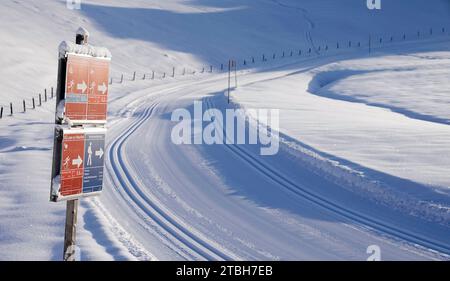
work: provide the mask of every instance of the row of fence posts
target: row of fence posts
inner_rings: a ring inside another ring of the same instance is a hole
[[[368,50],[370,55],[372,53],[374,45],[373,40],[373,36],[369,34],[368,43]],[[143,74],[142,80],[147,80],[147,78],[153,80],[156,78],[156,72],[152,71],[151,75]],[[253,55],[248,63],[244,58],[242,63],[245,67],[250,61],[253,64],[257,61]],[[268,57],[263,53],[261,58],[262,62],[268,62]],[[137,71],[134,71],[132,76],[131,81],[136,81],[137,77]],[[3,105],[0,109],[0,119],[3,119],[4,110]],[[176,74],[176,68],[172,66],[172,72],[171,77],[174,78]],[[23,99],[23,112],[26,112],[27,108],[26,101]],[[44,102],[48,101],[47,93],[47,89],[44,90]],[[235,73],[237,70],[237,61],[232,60]],[[32,109],[36,108],[35,98],[33,96],[32,101]],[[42,95],[39,93],[39,102],[38,106],[42,106]],[[338,42],[336,44],[336,49],[342,49],[343,45]],[[13,116],[13,104],[10,102],[10,115]],[[287,55],[286,51],[282,51],[280,58],[285,58]],[[353,43],[350,39],[347,44],[348,48],[352,48]],[[184,76],[189,73],[184,67],[181,75]],[[124,74],[121,75],[119,83],[122,84],[124,81]],[[223,62],[220,66],[220,72],[225,71]],[[213,65],[209,65],[209,73],[213,73]],[[417,33],[417,39],[421,38],[422,34],[419,30]],[[356,45],[359,49],[362,46],[361,41],[358,41]],[[407,37],[406,33],[401,37],[403,41],[406,41]],[[320,46],[315,49],[316,54],[322,50]],[[307,51],[310,56],[313,50],[310,46]],[[383,42],[383,37],[379,37],[378,41],[381,45]],[[302,51],[300,48],[297,53],[298,57],[302,55]],[[53,99],[54,95],[54,91],[52,86],[51,91],[51,98]],[[431,27],[428,35],[433,35],[434,31]],[[441,31],[444,35],[447,30],[443,26]],[[394,43],[394,36],[390,36],[389,41]],[[289,57],[293,57],[294,51],[289,51]],[[273,53],[272,58],[274,61],[277,57],[277,54]],[[329,46],[326,44],[324,48],[327,52],[329,50]],[[166,78],[166,72],[163,73],[161,77],[162,79]],[[203,67],[200,73],[205,73],[205,67]],[[113,84],[113,79],[111,76],[109,84]],[[190,74],[195,75],[197,71],[193,70]],[[229,67],[228,71],[230,71],[230,61],[228,61]]]
[[[372,53],[374,45],[373,42],[373,36],[369,35],[368,45],[369,53]],[[255,57],[251,57],[251,58],[248,62],[247,59],[243,59],[242,64],[243,66],[247,66],[251,62],[253,65],[256,61]],[[291,50],[289,53],[282,51],[280,58],[290,57],[294,57],[294,51]],[[154,70],[150,77],[145,72],[143,75],[142,80],[145,80],[149,79],[153,80],[156,78]],[[317,53],[321,51],[321,45],[313,50],[310,46],[307,50],[307,54],[310,55],[314,51]],[[131,81],[136,81],[138,72],[134,71],[132,76]],[[342,49],[345,43],[341,45],[339,41],[336,44],[336,49]],[[262,54],[262,62],[267,62],[268,58],[266,54]],[[176,68],[172,66],[172,72],[171,77],[174,78],[176,74]],[[350,40],[347,45],[348,48],[352,48],[354,46],[352,41]],[[124,81],[124,74],[122,74],[119,81],[121,85]],[[362,47],[361,41],[355,43],[358,48]],[[324,49],[326,51],[330,50],[329,45],[325,44]],[[220,71],[225,71],[223,62],[220,66]],[[408,38],[405,32],[402,37],[403,41],[404,41]],[[383,42],[383,37],[379,37],[378,41],[381,45]],[[186,68],[183,68],[182,75],[183,76],[187,74]],[[297,53],[298,57],[302,55],[302,51],[300,48]],[[161,78],[163,79],[167,77],[166,72],[163,72]],[[273,52],[272,59],[277,59],[277,54]],[[212,73],[213,71],[213,67],[211,64],[209,67],[209,72]],[[390,36],[389,39],[390,42],[394,42],[394,36]],[[417,33],[418,38],[420,38],[422,33],[419,30]],[[199,73],[205,73],[205,67],[203,67]],[[430,28],[429,33],[431,35],[433,35],[433,28]],[[444,34],[446,30],[443,26],[441,30]],[[110,84],[114,83],[113,82],[113,78],[110,79]],[[195,70],[189,74],[195,74],[196,72]]]
[[[151,75],[148,75],[148,73],[143,73],[141,80],[148,80],[146,79],[155,80],[156,78],[156,72],[152,71]],[[197,73],[197,71],[193,70],[193,71],[189,73],[186,69],[187,68],[183,68],[181,73],[182,77],[188,74],[192,74],[193,75]],[[212,73],[213,71],[213,65],[209,65],[209,70],[208,72],[204,66],[201,71],[198,72],[200,73],[207,73],[205,72]],[[134,71],[130,80],[131,81],[135,81],[138,79],[137,75],[137,71]],[[123,84],[125,80],[125,75],[121,74],[119,81],[119,84]],[[174,66],[172,69],[172,74],[171,72],[170,77],[174,78],[176,75],[176,69]],[[161,79],[168,77],[168,74],[164,71],[161,76]],[[111,77],[109,81],[110,86],[114,82],[113,78]],[[223,70],[223,63],[221,66],[221,70]]]
[[[41,93],[38,94],[38,102],[37,106],[42,106],[42,103],[54,98],[54,89],[55,88],[51,87],[50,96],[48,98],[47,89],[44,90],[44,94],[43,98]],[[27,109],[27,104],[26,99],[22,99],[22,113],[26,113]],[[35,97],[31,97],[31,104],[30,108],[32,109],[36,109],[36,102]],[[10,102],[9,106],[10,116],[14,116],[14,107],[12,102]],[[0,119],[2,119],[4,114],[4,108],[2,105],[0,108]]]

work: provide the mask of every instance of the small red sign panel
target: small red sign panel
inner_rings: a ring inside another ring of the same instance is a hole
[[[107,107],[108,85],[110,63],[109,59],[98,58],[87,56],[69,54],[67,59],[66,80],[65,112],[65,116],[73,122],[82,121],[106,121]]]
[[[64,134],[62,145],[61,178],[61,183],[60,192],[62,196],[66,196],[80,194],[82,193],[83,179],[84,160],[85,140],[84,134]]]
[[[87,116],[87,120],[106,120],[107,106],[108,87],[109,71],[109,61],[101,60],[91,60],[90,67],[90,87],[88,93],[88,101]]]

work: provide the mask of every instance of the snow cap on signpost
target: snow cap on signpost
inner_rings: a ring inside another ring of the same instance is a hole
[[[76,32],[76,44],[81,45],[87,45],[88,43],[89,32],[84,28],[80,26]]]
[[[88,40],[89,34],[88,30],[80,26],[76,33],[76,44],[68,41],[63,41],[59,46],[59,57],[62,58],[66,57],[67,54],[70,53],[90,56],[98,58],[107,58],[111,59],[111,54],[107,48],[93,46],[88,44]]]

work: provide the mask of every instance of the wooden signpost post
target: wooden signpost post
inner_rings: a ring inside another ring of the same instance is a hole
[[[106,122],[110,63],[111,55],[107,49],[88,45],[89,33],[81,27],[76,33],[76,44],[65,42],[61,43],[59,53],[58,85],[56,95],[56,102],[55,131],[50,199],[51,202],[67,201],[64,243],[64,253],[63,257],[65,261],[74,261],[76,256],[76,236],[77,214],[79,202],[79,198],[98,195],[102,192],[106,130],[104,126]]]

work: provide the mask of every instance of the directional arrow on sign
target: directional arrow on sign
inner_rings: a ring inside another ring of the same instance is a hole
[[[82,91],[83,95],[84,93],[85,92],[87,88],[87,85],[84,80],[81,84],[77,84],[77,89]]]
[[[99,157],[101,159],[104,153],[103,149],[101,147],[100,150],[96,151],[95,150],[95,155]]]
[[[76,165],[79,169],[80,167],[83,162],[82,157],[81,159],[80,155],[78,155],[78,158],[72,160],[72,165]]]
[[[102,92],[102,94],[105,94],[107,90],[107,87],[104,81],[103,84],[98,86],[98,91]]]

